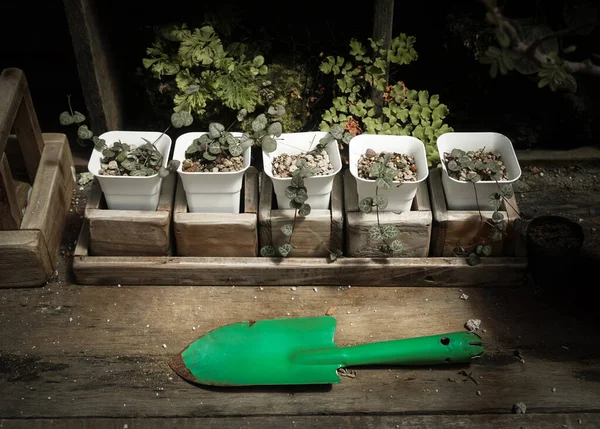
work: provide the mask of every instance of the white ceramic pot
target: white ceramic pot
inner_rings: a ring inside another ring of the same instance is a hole
[[[276,157],[282,154],[294,155],[307,152],[315,148],[321,138],[326,136],[327,132],[320,132],[283,133],[277,140],[277,149],[273,152],[269,153],[263,152],[263,164],[264,172],[271,178],[279,209],[289,209],[290,200],[285,194],[285,189],[290,185],[291,177],[283,178],[273,176],[272,160]],[[307,202],[311,207],[311,209],[329,209],[332,188],[335,175],[341,170],[342,164],[340,152],[337,145],[337,141],[333,140],[325,148],[329,156],[330,161],[334,169],[333,173],[326,175],[314,176],[303,179],[307,190],[308,198]]]
[[[501,186],[510,185],[519,179],[521,175],[521,169],[511,141],[504,135],[493,132],[451,132],[440,135],[437,140],[437,146],[442,162],[442,181],[447,205],[450,210],[492,210],[488,203],[490,194],[499,191],[498,184]],[[448,171],[444,162],[444,153],[449,153],[454,149],[460,149],[466,152],[483,149],[487,151],[498,151],[501,155],[501,159],[506,167],[507,179],[498,181],[497,185],[495,181],[478,181],[474,187],[472,182],[457,180],[449,176]]]
[[[147,210],[152,211],[156,210],[158,204],[162,180],[158,174],[150,176],[115,176],[99,175],[102,155],[100,151],[93,150],[88,165],[88,169],[98,180],[105,197],[108,209],[119,210]],[[146,143],[141,137],[153,142],[163,157],[163,166],[167,166],[171,145],[171,138],[167,135],[160,132],[144,131],[109,131],[98,137],[105,140],[107,146],[111,146],[114,142],[120,141],[136,147]]]
[[[182,171],[186,151],[193,141],[207,132],[192,132],[183,134],[176,140],[174,150],[173,159],[181,162],[177,171],[185,191],[189,212],[212,213],[229,213],[236,214],[240,213],[241,190],[245,172],[250,165],[251,157],[251,149],[247,148],[243,154],[244,161],[242,170],[233,172],[186,172]],[[232,132],[233,137],[241,137],[242,133]]]
[[[358,160],[369,148],[378,153],[385,152],[393,152],[413,156],[417,170],[417,180],[408,182],[394,181],[394,185],[388,190],[379,189],[376,194],[388,197],[388,205],[383,211],[399,212],[410,211],[414,197],[421,182],[427,179],[429,171],[426,154],[425,147],[422,141],[415,137],[408,136],[365,134],[360,134],[351,140],[349,146],[349,170],[356,180],[358,197],[359,201],[367,197],[375,197],[377,188],[375,180],[363,179],[358,176]]]

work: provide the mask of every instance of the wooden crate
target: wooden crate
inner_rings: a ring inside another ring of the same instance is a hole
[[[174,227],[177,256],[220,257],[237,257],[258,256],[258,229],[257,225],[258,191],[258,171],[253,167],[249,167],[244,176],[243,197],[241,213],[237,214],[218,213],[189,213],[185,193],[181,179],[178,184],[174,208]]]
[[[427,184],[424,180],[419,186],[410,211],[399,214],[391,212],[379,212],[380,225],[396,225],[401,232],[397,238],[403,243],[403,251],[397,256],[402,257],[427,257],[429,253],[432,219],[432,215]],[[382,257],[387,256],[378,249],[382,243],[371,239],[368,232],[371,227],[377,225],[377,216],[375,212],[367,214],[360,212],[358,205],[358,198],[356,180],[349,170],[345,171],[344,178],[344,201],[346,225],[345,231],[346,245],[345,255],[351,257]]]
[[[442,183],[441,169],[435,168],[430,171],[428,179],[433,217],[431,256],[454,256],[453,248],[460,245],[464,247],[477,241],[480,236],[490,233],[490,227],[484,223],[492,218],[493,211],[483,211],[471,210],[448,210]],[[525,256],[524,244],[514,227],[514,220],[518,218],[518,207],[514,195],[508,201],[509,205],[503,204],[500,211],[508,221],[507,236],[503,241],[494,243],[492,256],[514,256],[521,257]],[[480,227],[483,221],[483,226],[480,233]]]
[[[90,254],[100,256],[149,256],[168,255],[172,252],[171,239],[171,217],[173,209],[174,192],[177,179],[177,175],[173,173],[163,179],[158,204],[156,211],[132,210],[108,210],[98,179],[94,179],[86,205],[85,216],[89,226],[89,232]]]
[[[0,77],[0,219],[0,287],[31,287],[45,284],[56,268],[57,258],[74,186],[73,161],[68,141],[64,134],[41,134],[24,73],[18,69],[5,69]],[[14,125],[21,159],[15,161],[24,165],[28,179],[32,185],[28,203],[23,208],[23,189],[27,190],[12,178],[9,162],[14,159],[12,154],[10,159],[5,155],[10,131]]]
[[[291,242],[295,249],[289,255],[295,257],[319,257],[328,256],[332,250],[343,250],[343,230],[344,226],[343,211],[343,196],[342,173],[335,175],[331,196],[330,210],[314,210],[306,217],[297,216]],[[294,210],[275,208],[275,197],[271,179],[264,173],[261,177],[261,188],[259,210],[259,244],[261,248],[267,245],[276,245],[287,243],[289,239],[281,230],[282,225],[294,224]],[[310,199],[306,202],[310,204]]]

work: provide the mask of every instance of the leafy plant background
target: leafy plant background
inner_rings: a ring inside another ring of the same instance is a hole
[[[396,2],[394,21],[394,36],[403,33],[414,37],[419,59],[402,68],[402,78],[411,88],[426,89],[431,94],[438,94],[451,111],[445,121],[456,130],[501,130],[510,137],[517,148],[543,147],[550,148],[568,148],[598,144],[600,133],[594,123],[597,117],[600,92],[598,78],[581,77],[576,94],[553,93],[546,88],[541,90],[525,76],[516,73],[490,79],[489,67],[478,62],[475,54],[493,40],[494,33],[485,19],[485,7],[477,0],[463,2],[443,2],[433,7],[427,2]],[[224,42],[252,41],[266,48],[265,60],[270,64],[280,63],[299,68],[308,88],[316,97],[303,126],[307,129],[317,129],[322,112],[332,104],[328,90],[318,95],[318,84],[329,86],[331,82],[318,73],[319,55],[347,55],[349,39],[367,40],[372,35],[371,4],[358,7],[338,0],[327,2],[311,0],[290,3],[283,9],[280,2],[266,1],[257,5],[250,2],[183,2],[175,4],[150,5],[140,0],[121,1],[106,0],[98,3],[99,24],[111,29],[105,42],[118,65],[119,91],[127,129],[148,128],[163,130],[169,123],[161,109],[170,110],[169,100],[152,99],[143,80],[137,73],[155,25],[186,22],[191,26],[199,26],[206,22],[213,22]],[[11,40],[0,57],[0,67],[19,67],[25,70],[41,127],[46,132],[65,132],[56,119],[57,104],[61,104],[66,94],[72,94],[74,104],[86,111],[71,40],[62,2],[48,2],[39,7],[36,14],[30,15],[26,2],[7,2],[6,15],[29,15],[28,30],[16,39],[9,24],[1,29],[3,40]],[[507,0],[503,13],[515,19],[532,19],[553,26],[561,24],[563,6],[567,1],[550,2]],[[578,45],[575,58],[583,58],[591,52],[598,53],[598,27]],[[312,95],[302,93],[301,105]]]

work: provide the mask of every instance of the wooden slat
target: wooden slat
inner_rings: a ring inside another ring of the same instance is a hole
[[[0,154],[0,231],[13,230],[19,229],[22,219],[22,214],[18,201],[16,184],[12,176],[7,156],[4,154]]]
[[[174,226],[177,255],[181,256],[218,257],[245,257],[258,255],[258,236],[257,219],[258,197],[258,172],[253,166],[245,172],[243,189],[244,195],[244,212],[236,214],[224,213],[188,213],[187,201],[183,184],[179,180],[174,207]]]
[[[431,415],[438,414],[455,415],[498,414],[511,419],[504,422],[529,422],[526,416],[511,416],[511,407],[520,400],[526,404],[528,414],[597,412],[600,399],[597,367],[600,351],[593,304],[582,306],[582,302],[564,303],[564,294],[548,295],[529,287],[517,290],[498,289],[317,287],[299,287],[295,290],[279,287],[192,288],[186,287],[78,287],[62,283],[38,289],[3,291],[0,318],[0,363],[0,418],[113,418],[126,419],[154,417],[266,417],[344,415]],[[460,331],[467,319],[480,318],[484,330],[479,330],[486,352],[482,359],[471,364],[413,367],[375,366],[355,368],[356,378],[341,377],[341,383],[331,386],[239,388],[204,388],[183,382],[168,366],[169,360],[192,341],[219,326],[246,320],[323,315],[333,305],[337,322],[335,341],[340,346]],[[465,292],[469,300],[458,298]],[[460,373],[470,373],[475,381]]]
[[[22,154],[25,165],[29,178],[32,183],[35,179],[42,156],[44,148],[44,141],[31,96],[25,78],[25,88],[22,99],[15,118],[14,127]]]
[[[0,76],[0,154],[4,154],[6,147],[8,138],[15,120],[26,86],[25,77],[22,70],[14,68],[8,68],[3,70]]]
[[[246,170],[244,177],[244,213],[251,213],[258,214],[259,194],[259,172],[255,167],[251,166]]]
[[[46,283],[53,270],[53,263],[50,257],[43,234],[39,231],[20,231],[0,231],[0,288],[25,287],[31,287],[40,286]]]
[[[86,207],[85,216],[89,220],[90,242],[90,254],[100,256],[104,255],[117,256],[148,256],[169,255],[171,248],[171,215],[172,211],[175,185],[177,181],[175,174],[169,174],[162,182],[158,204],[156,211],[130,210],[107,210],[97,178],[92,185]]]
[[[461,210],[448,210],[443,188],[440,168],[430,169],[429,180],[429,187],[431,198],[433,219],[432,242],[431,255],[436,256],[452,256],[454,248],[459,245],[465,247],[474,244],[489,233],[491,227],[484,222],[491,221],[493,211]],[[514,256],[518,239],[513,228],[513,223],[516,217],[513,212],[507,213],[504,203],[500,211],[509,222],[507,231],[510,237],[505,243],[501,242],[492,243],[493,251],[492,256]],[[509,200],[511,205],[519,210],[514,195]],[[517,255],[522,256],[524,252],[520,251]],[[481,226],[481,234],[478,234]]]
[[[73,164],[68,140],[64,134],[43,133],[45,143],[44,150],[28,204],[22,221],[21,228],[41,231],[45,239],[52,263],[54,264],[58,255],[58,250],[65,224],[65,220],[70,204],[74,185]]]
[[[159,418],[93,418],[71,419],[1,419],[0,424],[7,429],[66,429],[75,428],[98,429],[157,429],[169,428],[188,429],[251,429],[314,428],[344,429],[353,428],[441,429],[449,428],[456,429],[513,429],[517,428],[538,429],[597,429],[600,425],[600,414],[592,413],[531,414],[519,415],[495,414],[469,415],[365,415],[307,416],[303,415],[285,416],[198,418],[191,417]]]
[[[95,0],[63,0],[80,78],[88,116],[91,122],[91,128],[98,136],[107,130],[121,129],[123,124],[122,103],[120,96],[119,81],[114,62],[117,58],[110,52],[110,46],[106,31],[109,28],[103,25],[103,18],[98,15]]]
[[[427,257],[429,253],[432,220],[427,183],[423,182],[418,188],[410,211],[399,214],[391,212],[379,212],[379,221],[380,225],[396,225],[401,233],[397,237],[403,244],[403,249],[398,257]],[[356,181],[348,169],[344,176],[346,220],[346,255],[352,257],[386,257],[379,249],[383,242],[371,240],[369,233],[369,229],[377,224],[378,217],[376,213],[365,214],[359,211]]]
[[[344,214],[344,191],[343,176],[341,172],[335,176],[332,189],[330,209],[331,209],[331,219],[330,250],[334,251],[339,250],[343,252],[345,247],[344,243],[345,237],[344,231],[345,227]]]

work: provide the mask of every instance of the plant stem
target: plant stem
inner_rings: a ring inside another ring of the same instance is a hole
[[[69,109],[72,117],[73,115],[74,117],[74,113],[71,105],[70,99],[71,97],[71,95],[67,95]]]
[[[296,208],[294,213],[294,217],[292,227],[292,235],[291,233],[289,237],[288,244],[292,245],[291,244],[292,236],[295,230],[296,221],[297,217],[298,209]]]

